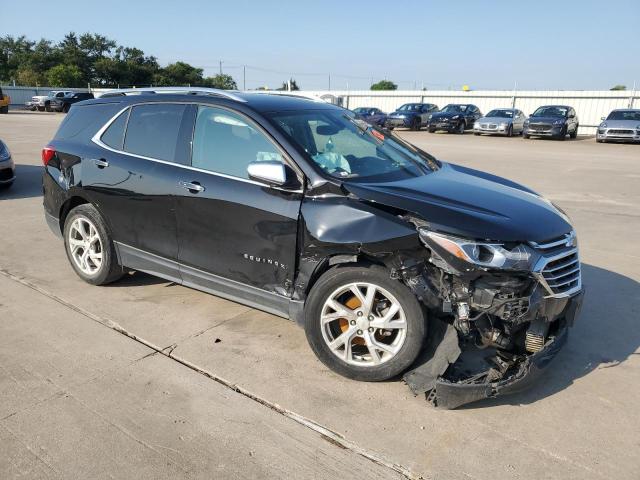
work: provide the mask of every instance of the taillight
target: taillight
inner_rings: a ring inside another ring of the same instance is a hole
[[[56,152],[55,148],[51,146],[45,146],[42,150],[42,161],[45,167],[46,166],[47,166],[50,160],[52,159]]]

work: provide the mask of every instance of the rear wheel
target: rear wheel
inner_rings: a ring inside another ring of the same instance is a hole
[[[110,283],[120,278],[124,273],[122,267],[118,264],[117,257],[113,243],[103,218],[94,206],[89,204],[83,204],[71,210],[66,218],[64,228],[64,235],[65,249],[69,260],[77,275],[86,282],[95,285],[102,285]]]
[[[418,301],[405,285],[391,278],[387,270],[378,266],[362,267],[337,267],[324,274],[313,288],[305,306],[305,330],[308,342],[319,359],[332,370],[346,377],[362,381],[383,381],[397,376],[409,367],[419,354],[426,335],[426,320],[424,312]]]

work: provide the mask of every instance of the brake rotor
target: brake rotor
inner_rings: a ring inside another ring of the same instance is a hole
[[[347,307],[352,310],[354,310],[360,307],[361,303],[358,298],[354,295],[348,300],[343,304]],[[339,319],[339,326],[342,332],[348,331],[349,326],[349,322],[345,319]],[[352,339],[352,344],[359,345],[365,345],[364,338],[360,337],[356,337]]]

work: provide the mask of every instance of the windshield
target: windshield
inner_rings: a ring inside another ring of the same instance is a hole
[[[508,118],[512,118],[513,116],[513,111],[511,110],[497,109],[489,112],[486,116],[489,117]]]
[[[461,105],[449,104],[442,109],[442,112],[462,112],[466,111],[467,107],[467,105]]]
[[[540,107],[533,113],[532,117],[566,117],[568,110],[566,107],[548,106],[546,107]]]
[[[617,111],[612,111],[607,118],[607,120],[623,120],[636,121],[640,121],[640,110],[621,110]]]
[[[367,114],[369,110],[368,108],[361,107],[353,109],[355,110],[352,111],[357,114]]]
[[[335,178],[359,181],[389,181],[422,176],[439,167],[435,159],[397,138],[374,129],[364,122],[349,117],[342,109],[310,110],[275,112],[270,114],[271,121],[306,154],[308,158],[325,172]]]
[[[419,111],[421,106],[421,104],[405,104],[403,105],[396,110],[398,111]]]

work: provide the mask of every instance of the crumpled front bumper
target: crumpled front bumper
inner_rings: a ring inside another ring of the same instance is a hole
[[[420,372],[420,367],[404,376],[405,380],[414,393],[419,393],[426,390],[427,400],[438,408],[449,409],[454,409],[463,405],[500,395],[510,394],[523,391],[530,387],[543,373],[567,341],[569,329],[573,324],[581,308],[584,294],[584,289],[570,298],[561,318],[555,321],[561,322],[560,327],[539,352],[529,355],[517,365],[517,369],[514,373],[508,374],[495,382],[478,383],[450,382],[440,375],[433,381],[429,383],[429,376],[434,373],[439,366],[432,366],[424,372]],[[446,356],[453,357],[453,335],[457,339],[457,333],[449,325],[437,348],[442,352],[444,347],[444,355],[436,351],[433,358]],[[441,366],[443,361],[437,361]]]

